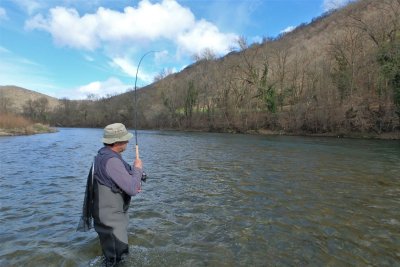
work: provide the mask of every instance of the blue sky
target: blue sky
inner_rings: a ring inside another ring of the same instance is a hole
[[[140,65],[137,83],[139,87],[152,83],[155,76],[165,70],[177,72],[193,63],[193,55],[200,54],[206,49],[210,49],[218,56],[223,56],[237,46],[237,37],[244,37],[249,44],[261,41],[263,37],[274,37],[285,31],[289,31],[301,23],[305,23],[329,10],[346,4],[349,0],[161,0],[46,0],[0,0],[0,85],[16,85],[59,98],[84,99],[89,93],[100,97],[124,92],[134,87],[136,70],[141,57],[148,51],[157,51],[147,55]]]

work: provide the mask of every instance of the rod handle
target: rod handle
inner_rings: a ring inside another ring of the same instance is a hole
[[[136,146],[136,159],[139,159],[139,149],[137,143]]]

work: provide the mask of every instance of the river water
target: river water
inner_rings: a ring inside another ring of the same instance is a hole
[[[130,255],[122,266],[330,266],[356,265],[400,266],[400,141],[338,139],[334,138],[235,135],[227,134],[139,131],[140,154],[149,177],[142,193],[132,199],[130,211],[129,238]],[[101,145],[102,129],[79,129],[61,128],[57,133],[15,137],[1,137],[0,194],[0,266],[101,266],[101,250],[95,230],[86,233],[76,232],[81,210],[87,174],[93,158]],[[133,144],[123,155],[129,163],[134,159]]]

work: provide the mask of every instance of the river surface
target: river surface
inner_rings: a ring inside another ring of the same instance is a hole
[[[400,142],[396,141],[244,135],[150,131],[139,131],[140,154],[149,177],[142,193],[133,198],[130,209],[129,240],[130,254],[122,266],[385,266],[400,266]],[[82,129],[60,128],[58,133],[0,138],[1,159],[0,172],[0,266],[102,266],[101,250],[95,230],[85,233],[75,232],[80,216],[88,170],[97,151],[101,146],[102,129]],[[129,163],[134,159],[133,146],[130,142],[130,149],[122,155]]]

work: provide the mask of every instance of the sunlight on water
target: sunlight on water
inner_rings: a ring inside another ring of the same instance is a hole
[[[149,177],[143,192],[132,200],[130,211],[129,240],[130,254],[121,266],[237,266],[314,265],[318,266],[357,265],[395,266],[400,264],[400,145],[399,141],[351,140],[328,138],[314,138],[144,131],[139,131],[140,154]],[[88,169],[101,143],[102,129],[61,129],[59,133],[16,137],[0,137],[0,146],[3,153],[0,168],[0,266],[101,266],[101,249],[95,232],[83,233],[75,232],[80,214]],[[128,162],[132,162],[134,155],[133,144],[123,155]]]

